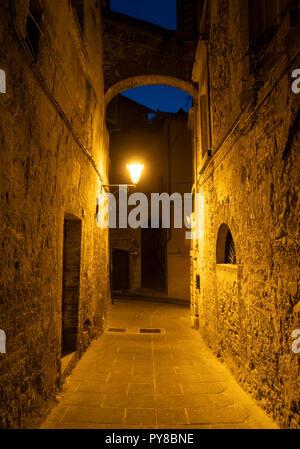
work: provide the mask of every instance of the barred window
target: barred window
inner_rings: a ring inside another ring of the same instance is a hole
[[[216,256],[216,260],[217,264],[236,264],[236,254],[234,241],[230,229],[224,222],[220,227],[218,233],[217,241]]]

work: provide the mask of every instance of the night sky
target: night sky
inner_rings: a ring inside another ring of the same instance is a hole
[[[118,12],[129,15],[136,18],[140,19],[145,20],[168,29],[176,30],[176,0],[111,0],[111,9]]]
[[[111,0],[111,9],[118,12],[162,26],[168,29],[176,29],[176,0]],[[187,111],[191,105],[192,101],[186,92],[167,86],[143,86],[137,88],[125,91],[122,94],[130,98],[155,110],[171,112],[176,112],[181,108]]]

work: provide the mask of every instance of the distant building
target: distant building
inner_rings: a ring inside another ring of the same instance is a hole
[[[158,111],[153,115],[154,111],[119,95],[112,102],[109,107],[107,117],[108,126],[111,131],[110,143],[111,165],[111,177],[112,183],[128,183],[128,174],[126,170],[126,161],[135,159],[142,160],[145,166],[144,172],[141,180],[136,190],[145,193],[150,198],[151,193],[173,192],[190,193],[192,185],[192,145],[191,134],[187,125],[188,114],[181,110],[176,113],[166,113]],[[170,229],[151,229],[149,222],[149,229],[111,229],[112,262],[112,289],[116,291],[139,292],[153,292],[175,298],[189,300],[189,257],[190,241],[185,239],[185,229],[175,229],[173,224]]]

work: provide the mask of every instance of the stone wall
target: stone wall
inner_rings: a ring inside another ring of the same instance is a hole
[[[108,233],[96,227],[96,198],[100,185],[99,175],[107,184],[108,154],[108,137],[103,128],[104,106],[103,78],[101,74],[102,50],[100,2],[85,1],[84,36],[69,1],[40,0],[42,13],[40,26],[44,37],[40,36],[37,61],[33,58],[25,42],[27,12],[22,3],[5,1],[0,4],[0,66],[7,74],[7,93],[0,96],[1,119],[0,124],[0,215],[0,236],[1,246],[0,275],[0,328],[6,331],[7,354],[0,354],[0,394],[1,400],[0,427],[29,427],[35,425],[42,413],[45,400],[54,398],[61,378],[62,289],[63,265],[63,232],[65,215],[70,214],[82,221],[80,285],[77,350],[77,359],[93,337],[100,334],[109,308]],[[29,1],[24,1],[25,7],[29,5]]]
[[[212,144],[211,153],[202,158],[201,139],[196,139],[198,164],[195,182],[197,192],[202,194],[203,208],[196,207],[195,215],[198,223],[198,239],[193,242],[192,261],[192,312],[194,320],[210,347],[228,363],[237,378],[259,403],[281,426],[295,428],[300,426],[300,363],[299,355],[292,352],[292,330],[300,327],[299,304],[299,154],[300,146],[299,115],[300,97],[291,91],[291,72],[300,66],[299,43],[299,26],[292,28],[289,15],[279,16],[278,26],[264,48],[256,49],[256,58],[249,52],[248,27],[242,2],[235,0],[219,0],[212,3],[208,18],[210,29],[208,48],[211,127]],[[218,230],[224,222],[231,230],[236,250],[237,264],[225,267],[216,264],[216,250]],[[196,59],[194,76],[200,80],[204,69]],[[198,274],[200,289],[196,288],[195,279]]]

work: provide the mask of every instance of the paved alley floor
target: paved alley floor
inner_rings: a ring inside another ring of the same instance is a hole
[[[247,429],[251,428],[268,429],[277,427],[235,381],[227,368],[211,352],[203,342],[198,332],[191,327],[189,308],[181,305],[123,299],[115,300],[108,328],[101,338],[92,343],[67,380],[61,399],[41,427],[45,429],[115,429],[134,428],[225,429]],[[161,333],[150,334],[140,333],[140,329],[161,328]]]

